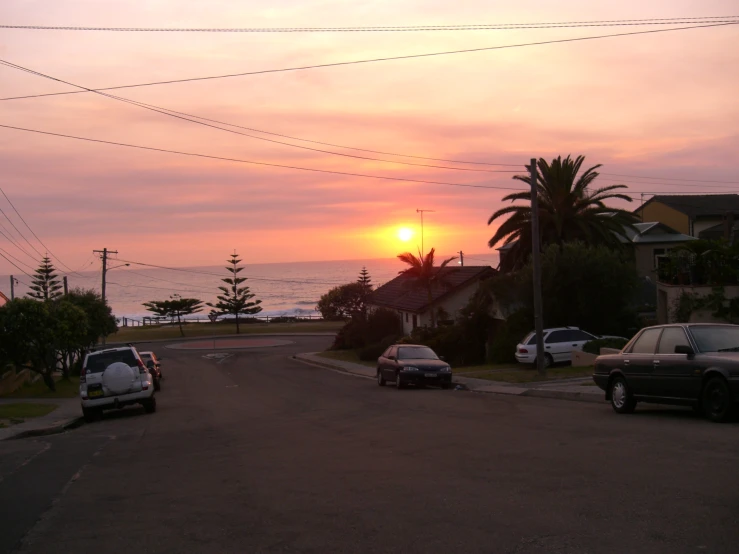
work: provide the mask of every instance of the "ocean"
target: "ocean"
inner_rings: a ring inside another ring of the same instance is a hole
[[[245,283],[261,302],[263,310],[258,316],[306,316],[320,317],[315,308],[320,297],[333,287],[356,281],[363,267],[367,268],[373,285],[377,287],[393,279],[404,266],[398,259],[380,259],[253,264],[242,264],[243,269],[239,275],[248,279]],[[197,298],[205,302],[215,302],[219,286],[224,285],[220,279],[227,277],[226,265],[164,269],[132,265],[111,270],[107,274],[106,296],[115,316],[138,320],[151,315],[142,304],[148,301],[169,299],[170,295],[177,294],[183,297]],[[92,288],[101,291],[101,270],[68,274],[68,287]],[[465,265],[497,265],[497,255],[488,253],[471,257],[465,256]],[[15,288],[16,296],[26,296],[30,277],[18,273],[14,276],[20,281]],[[9,276],[0,276],[0,290],[10,297]],[[193,318],[205,319],[210,308],[206,308]],[[122,262],[111,260],[108,267],[118,267]]]

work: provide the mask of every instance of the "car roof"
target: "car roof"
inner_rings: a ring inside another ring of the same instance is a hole
[[[405,347],[422,347],[431,348],[426,345],[418,344],[396,343],[396,344],[392,346]]]
[[[135,350],[135,348],[131,346],[124,346],[122,347],[106,348],[99,350],[95,350],[88,353],[88,355],[94,355],[104,353],[121,351],[128,350]]]

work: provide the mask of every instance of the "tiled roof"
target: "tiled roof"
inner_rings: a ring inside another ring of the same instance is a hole
[[[678,232],[670,227],[659,222],[646,222],[633,224],[633,228],[628,227],[624,227],[624,234],[617,235],[619,239],[622,243],[632,243],[636,244],[651,243],[684,242],[695,240],[695,238]]]
[[[652,197],[645,205],[651,202],[659,202],[668,206],[692,218],[712,216],[721,216],[728,212],[734,212],[739,214],[739,195],[735,194],[719,194],[717,195],[657,195]],[[644,207],[641,207],[634,211],[639,211]]]
[[[428,293],[425,289],[413,286],[413,278],[402,275],[399,276],[375,290],[368,299],[368,304],[416,313],[423,313],[429,304]],[[493,275],[497,271],[488,266],[465,266],[463,267],[447,267],[443,269],[443,273],[440,280],[445,282],[447,286],[435,284],[432,289],[432,300],[436,301],[480,279]]]

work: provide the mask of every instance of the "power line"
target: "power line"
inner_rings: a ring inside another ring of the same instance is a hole
[[[666,177],[662,177],[642,176],[630,174],[600,173],[600,175],[633,178],[653,180],[664,180],[679,181],[699,183],[714,183],[735,184],[739,184],[739,181],[710,180],[684,179],[680,178]]]
[[[171,292],[176,291],[214,294],[214,291],[207,291],[199,289],[184,289],[168,288],[158,287],[143,285],[124,285],[119,283],[108,281],[107,284],[119,286],[125,288],[143,288],[159,290],[163,290]]]
[[[449,55],[535,46],[609,38],[649,34],[732,25],[739,24],[739,20],[725,23],[714,23],[664,29],[657,29],[581,37],[551,40],[458,50],[397,56],[321,64],[262,70],[213,76],[198,77],[125,85],[92,89],[96,91],[103,91],[188,82],[211,80],[254,75],[298,71],[361,64]],[[89,91],[68,91],[60,92],[0,98],[1,101],[75,94],[84,94]]]
[[[37,262],[37,259],[22,247],[19,242],[15,240],[10,231],[0,222],[0,234],[7,239],[10,243],[27,256]],[[7,215],[3,214],[7,219]]]
[[[65,264],[64,264],[62,260],[51,251],[35,233],[28,224],[16,208],[12,202],[2,188],[0,188],[0,191],[20,219],[36,239],[46,250],[53,257],[57,260],[57,262],[71,272],[76,274],[77,273]]]
[[[31,275],[30,275],[24,270],[7,257],[0,251],[0,256],[1,256],[13,266],[23,273],[25,275],[31,278]]]
[[[183,268],[177,268],[127,260],[119,258],[114,258],[117,260],[126,263],[130,263],[142,266],[181,272],[208,275],[223,278],[223,274],[194,270]],[[286,279],[263,278],[250,276],[243,276],[248,279],[258,281],[279,282],[306,284],[336,285],[345,283],[321,281],[309,279],[294,280]]]
[[[434,25],[378,26],[322,27],[256,27],[234,28],[130,27],[70,26],[16,25],[0,25],[3,29],[57,31],[149,32],[219,33],[305,33],[328,32],[398,32],[504,30],[616,26],[668,25],[704,21],[735,20],[738,16],[700,16],[690,17],[587,21],[530,23]]]
[[[519,191],[519,188],[456,183],[374,175],[302,167],[232,158],[180,151],[109,141],[51,132],[18,127],[0,124],[0,128],[4,128],[83,141],[119,146],[130,148],[168,153],[196,157],[241,163],[321,173],[355,177],[360,177],[383,180],[461,187],[489,189],[494,190],[508,190]]]
[[[6,250],[0,248],[0,252],[2,252],[8,256],[9,256],[15,260],[19,263],[25,266],[31,270],[32,272],[36,269],[27,263],[19,259]]]
[[[98,91],[64,80],[0,59],[0,64],[45,78],[79,88],[103,96],[161,114],[230,133],[295,148],[339,156],[367,160],[438,169],[479,172],[495,173],[510,172],[506,170],[498,170],[467,168],[460,168],[391,160],[368,157],[331,151],[292,144],[263,137],[252,135],[238,131],[217,126],[191,118],[205,119],[198,116],[161,107]],[[214,120],[207,120],[226,125],[230,124]]]

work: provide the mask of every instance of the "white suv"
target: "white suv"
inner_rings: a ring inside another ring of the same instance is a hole
[[[156,400],[154,396],[154,385],[152,376],[144,364],[136,349],[132,345],[90,352],[85,356],[80,376],[80,393],[83,416],[88,421],[92,421],[106,409],[116,409],[132,404],[141,403],[148,414],[156,411]]]
[[[585,343],[601,338],[617,338],[615,337],[597,336],[581,330],[577,327],[561,327],[559,328],[543,329],[543,338],[545,353],[545,367],[557,362],[570,362],[572,350],[582,350]],[[515,356],[518,363],[535,364],[537,355],[536,336],[532,330],[517,346]]]

